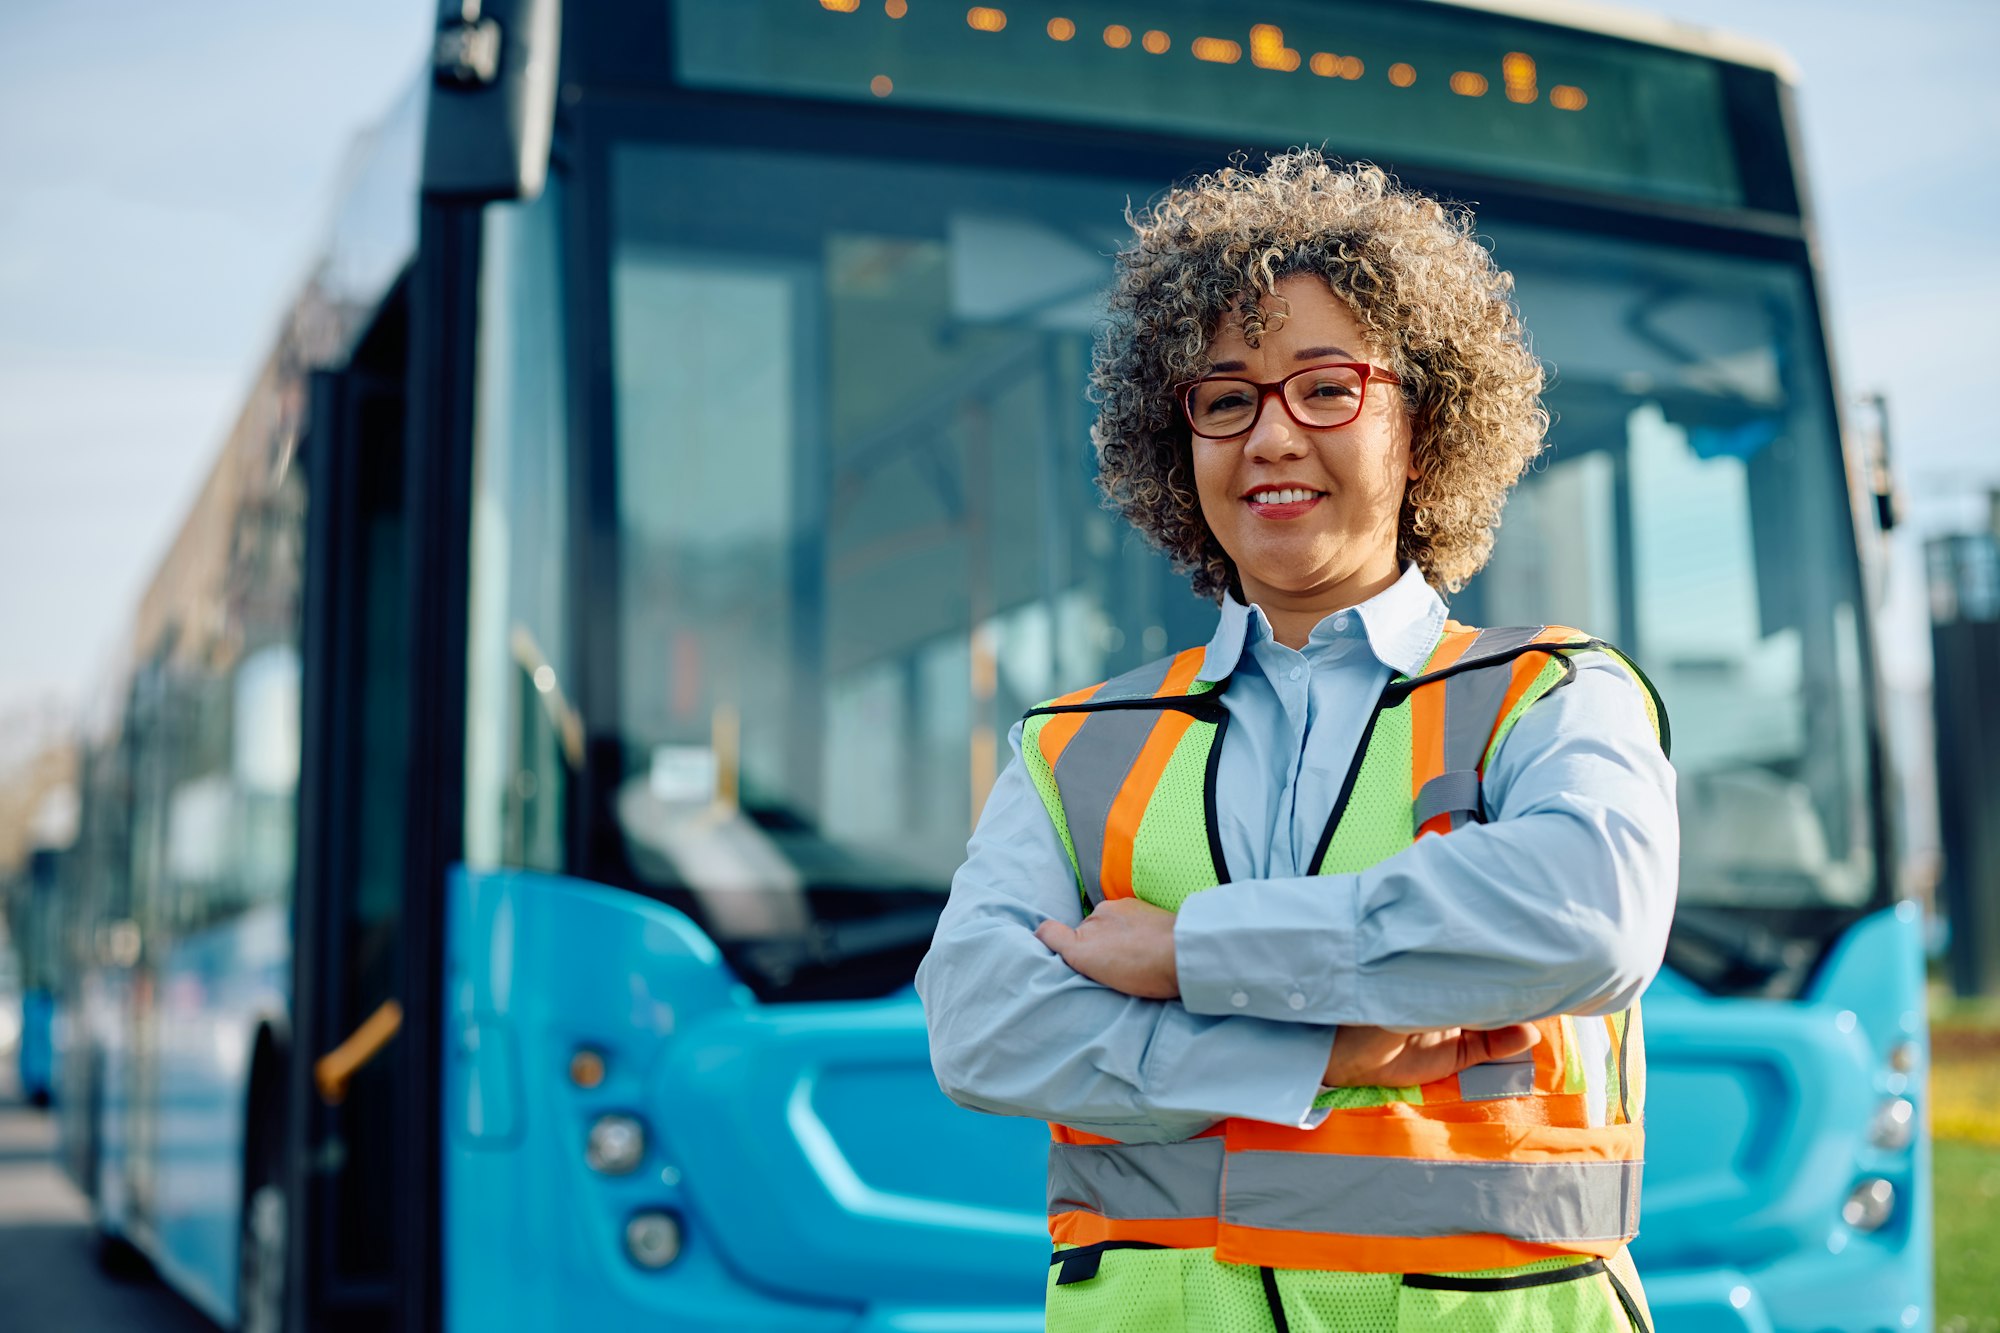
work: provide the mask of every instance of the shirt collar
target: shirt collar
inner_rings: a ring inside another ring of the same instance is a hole
[[[1381,662],[1406,677],[1418,674],[1434,649],[1447,617],[1447,608],[1414,563],[1408,563],[1396,583],[1344,613],[1359,617],[1372,653]],[[1206,649],[1198,680],[1222,681],[1235,671],[1247,649],[1271,635],[1269,620],[1259,606],[1246,605],[1232,593],[1222,599],[1217,627]],[[1306,650],[1329,643],[1334,636],[1329,627],[1334,611],[1315,628]]]

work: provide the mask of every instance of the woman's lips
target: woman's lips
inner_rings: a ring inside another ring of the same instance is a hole
[[[1257,517],[1273,520],[1288,520],[1310,512],[1326,497],[1320,493],[1313,493],[1303,499],[1289,500],[1281,503],[1268,501],[1263,496],[1282,493],[1264,492],[1245,497],[1251,511]]]

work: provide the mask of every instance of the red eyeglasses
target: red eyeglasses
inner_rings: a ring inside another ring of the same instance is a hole
[[[1253,429],[1267,397],[1276,394],[1290,417],[1300,426],[1321,430],[1348,425],[1360,415],[1370,379],[1397,386],[1401,382],[1395,374],[1365,363],[1331,363],[1301,369],[1276,382],[1260,382],[1231,377],[1206,377],[1178,385],[1176,393],[1184,414],[1195,436],[1226,440]]]

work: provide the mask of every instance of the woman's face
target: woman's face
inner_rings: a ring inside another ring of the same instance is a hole
[[[1270,607],[1333,609],[1363,600],[1398,577],[1397,533],[1404,489],[1417,475],[1411,465],[1411,420],[1401,392],[1393,385],[1371,378],[1359,417],[1343,427],[1310,429],[1295,422],[1274,393],[1266,396],[1250,430],[1226,439],[1191,438],[1198,501],[1212,533],[1235,564],[1246,600]],[[1333,362],[1387,364],[1348,306],[1319,278],[1301,273],[1279,281],[1268,307],[1286,315],[1252,347],[1233,312],[1208,345],[1211,373],[1270,383],[1306,367]],[[1278,503],[1275,492],[1302,492],[1307,496]]]

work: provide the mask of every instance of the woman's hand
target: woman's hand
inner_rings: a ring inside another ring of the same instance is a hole
[[[1451,1076],[1473,1065],[1518,1055],[1540,1042],[1540,1032],[1531,1024],[1517,1024],[1490,1031],[1452,1028],[1407,1034],[1363,1025],[1340,1025],[1322,1082],[1327,1086],[1416,1086]]]
[[[1052,918],[1043,921],[1035,930],[1036,937],[1078,972],[1104,986],[1139,998],[1170,999],[1179,995],[1174,948],[1174,914],[1132,897],[1104,901],[1074,929]]]

